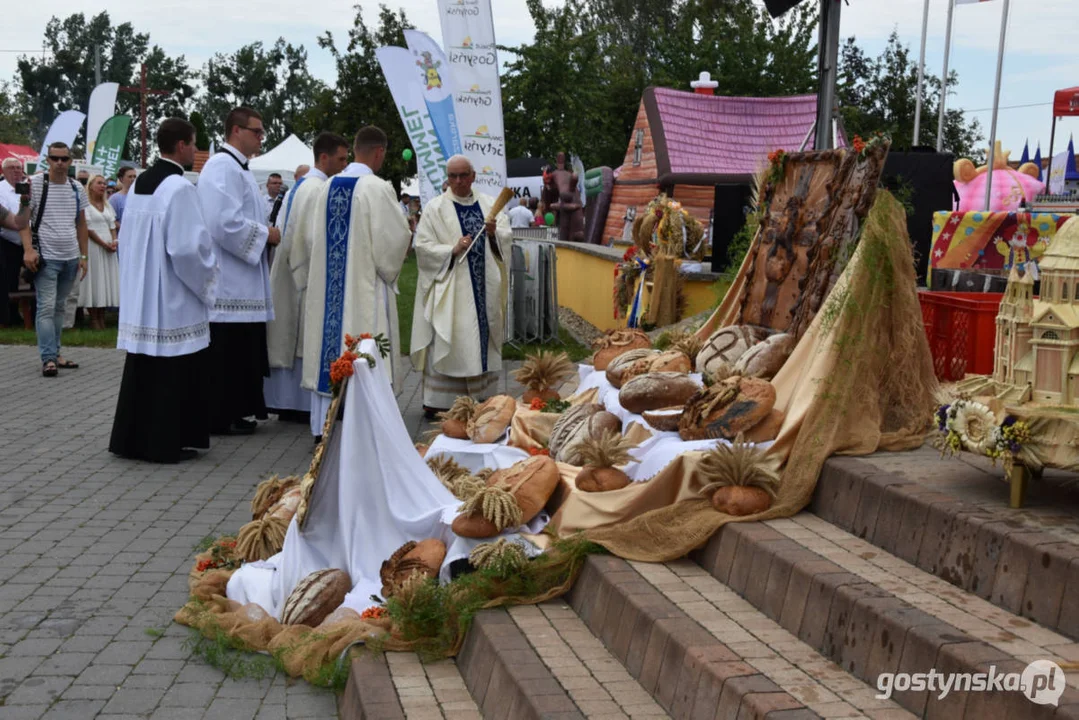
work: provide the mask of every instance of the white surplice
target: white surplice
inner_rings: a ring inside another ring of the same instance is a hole
[[[483,367],[480,343],[479,319],[468,262],[465,255],[454,258],[452,252],[454,246],[463,235],[455,204],[470,205],[478,201],[485,219],[494,203],[494,198],[475,191],[469,198],[457,198],[448,191],[428,202],[417,228],[414,242],[419,272],[411,341],[411,358],[415,370],[423,371],[427,363],[439,374],[451,377],[475,377],[502,369],[501,353],[505,335],[504,316],[508,278],[507,267],[512,241],[512,232],[506,213],[499,213],[496,222],[497,255],[489,242],[484,243],[484,282],[486,313],[489,327],[487,367]]]
[[[267,338],[270,375],[264,382],[264,394],[267,407],[282,410],[309,411],[311,402],[310,392],[302,388],[302,347],[304,303],[304,289],[297,286],[296,277],[290,264],[293,244],[311,247],[311,211],[328,176],[317,168],[312,168],[287,194],[279,211],[276,225],[281,231],[281,241],[276,250],[275,261],[270,268],[270,281],[275,319],[267,323]],[[303,278],[306,287],[306,273]]]
[[[151,195],[129,194],[119,238],[123,250],[119,253],[120,275],[120,309],[117,347],[129,352],[159,357],[173,357],[195,353],[209,346],[209,309],[213,307],[218,287],[218,263],[202,216],[196,188],[180,174],[164,179]]]
[[[396,355],[400,346],[396,299],[396,282],[410,245],[410,228],[401,213],[392,185],[374,175],[369,167],[360,163],[353,163],[323,185],[312,214],[312,244],[307,278],[303,335],[303,387],[325,398],[331,396],[328,381],[329,366],[345,349],[345,335],[382,334],[391,341],[391,354],[383,365],[391,382],[400,381],[400,374],[396,367]],[[313,416],[312,429],[320,421]]]
[[[391,388],[381,367],[371,369],[363,359],[354,362],[354,374],[348,381],[343,417],[329,437],[302,531],[294,518],[290,523],[281,552],[265,561],[244,564],[228,581],[227,597],[243,604],[254,602],[278,619],[288,596],[299,582],[311,572],[331,567],[347,571],[353,585],[342,605],[360,612],[372,605],[371,594],[381,595],[380,566],[403,543],[437,537],[448,547],[439,578],[448,582],[451,562],[467,557],[476,545],[490,540],[459,538],[450,528],[462,504],[445,488],[414,449]],[[528,555],[536,555],[537,548],[512,531],[503,533],[508,541],[520,543]],[[376,357],[377,365],[385,364],[371,340],[363,340],[359,349]],[[528,526],[530,532],[542,532],[542,521]]]
[[[224,144],[221,151],[211,156],[201,170],[197,188],[203,216],[212,239],[220,267],[220,288],[210,318],[215,323],[259,323],[273,319],[273,314],[266,249],[268,234],[264,201],[254,176],[246,167],[247,159],[231,145]]]

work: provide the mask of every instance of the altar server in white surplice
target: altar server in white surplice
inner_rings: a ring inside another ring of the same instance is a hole
[[[311,251],[305,306],[303,354],[303,388],[313,391],[310,422],[313,436],[320,436],[331,398],[330,366],[344,351],[345,335],[382,334],[391,341],[391,353],[383,365],[392,383],[400,380],[396,361],[400,346],[396,298],[396,282],[410,245],[411,233],[399,207],[393,186],[375,175],[381,167],[387,150],[387,137],[380,128],[367,126],[357,132],[353,146],[355,161],[323,186],[313,216],[313,245]]]
[[[417,227],[414,244],[419,270],[411,342],[411,360],[416,370],[423,372],[423,406],[428,416],[450,407],[458,396],[469,396],[481,401],[497,392],[504,332],[505,297],[512,233],[507,215],[500,213],[496,222],[484,222],[495,201],[489,196],[471,190],[476,174],[468,158],[458,155],[447,161],[448,190],[428,203]]]
[[[247,417],[265,414],[263,379],[269,375],[266,335],[266,322],[273,319],[267,250],[280,242],[280,230],[267,226],[265,202],[246,160],[258,151],[265,133],[260,114],[248,108],[236,108],[229,113],[225,122],[226,144],[206,162],[200,174],[197,188],[204,218],[214,245],[220,268],[220,285],[215,305],[210,316],[211,345],[210,350],[211,431],[215,434],[247,434],[254,431],[257,423]]]
[[[333,133],[323,132],[317,137],[314,146],[314,168],[307,171],[286,194],[277,218],[277,227],[281,230],[282,239],[270,270],[270,282],[275,317],[266,325],[270,372],[264,383],[264,394],[268,412],[276,413],[281,421],[308,422],[311,403],[311,392],[302,388],[302,356],[303,300],[307,282],[307,268],[312,242],[312,217],[322,188],[328,178],[343,170],[348,163],[348,142],[342,137]]]
[[[207,375],[210,337],[209,312],[214,305],[218,276],[218,265],[202,215],[195,187],[182,174],[194,162],[195,128],[185,120],[172,118],[163,121],[156,136],[161,158],[136,180],[127,201],[120,237],[120,307],[118,347],[127,352],[109,449],[115,454],[129,458],[168,463],[195,458],[195,448],[209,448],[210,421]]]

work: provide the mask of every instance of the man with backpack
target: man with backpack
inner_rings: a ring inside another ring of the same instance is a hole
[[[57,142],[48,146],[48,173],[33,176],[30,180],[30,227],[21,231],[25,268],[33,279],[37,303],[35,323],[43,377],[56,377],[59,368],[74,369],[79,365],[61,357],[61,340],[65,303],[78,274],[85,278],[87,270],[87,254],[88,232],[84,211],[89,202],[85,188],[67,176],[71,161],[71,150],[65,143]]]

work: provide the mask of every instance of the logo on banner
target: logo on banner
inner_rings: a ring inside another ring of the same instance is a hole
[[[467,105],[478,107],[490,107],[493,103],[492,92],[489,90],[481,90],[479,85],[473,84],[471,88],[457,94],[455,99],[457,103]]]
[[[422,59],[416,60],[416,65],[421,68],[423,74],[422,78],[427,90],[431,90],[437,88],[441,89],[443,85],[438,69],[441,65],[441,61],[434,61],[430,52],[425,51],[421,53]]]
[[[455,3],[446,7],[446,14],[452,16],[475,16],[479,14],[479,0],[459,0]]]

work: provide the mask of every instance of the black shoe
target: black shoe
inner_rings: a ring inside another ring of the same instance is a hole
[[[310,425],[310,411],[293,411],[291,422],[304,425]]]
[[[437,415],[442,412],[447,412],[449,409],[442,409],[429,407],[425,405],[423,407],[424,417],[426,420],[431,421],[437,419]]]
[[[322,442],[323,436],[319,435],[314,437],[314,443],[316,446],[318,445]]]
[[[268,410],[255,414],[255,419],[261,421],[267,421],[269,418]]]
[[[254,433],[257,426],[257,422],[245,420],[237,420],[232,425],[222,428],[211,428],[210,435],[249,435]]]

